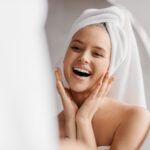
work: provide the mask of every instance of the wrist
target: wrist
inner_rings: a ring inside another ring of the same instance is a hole
[[[65,118],[65,122],[68,123],[75,122],[75,117],[70,117],[72,118]]]
[[[70,126],[73,127],[75,126],[75,120],[67,120],[69,121],[65,121],[65,126],[70,127]]]
[[[75,120],[67,120],[69,121],[65,121],[65,138],[76,139],[76,129]]]
[[[75,120],[75,114],[73,113],[69,114],[64,111],[64,120],[68,122],[70,122],[71,120],[71,122]]]
[[[89,118],[77,117],[76,116],[76,120],[75,120],[77,124],[80,124],[87,125],[91,124],[91,120]]]

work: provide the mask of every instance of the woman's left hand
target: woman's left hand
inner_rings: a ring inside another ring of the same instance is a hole
[[[95,113],[98,109],[103,100],[104,96],[105,97],[109,90],[111,86],[112,82],[114,79],[114,77],[108,78],[108,71],[105,75],[101,76],[98,82],[98,83],[95,88],[89,95],[88,97],[81,106],[76,115],[76,121],[83,121],[81,120],[87,121],[85,120],[91,121]]]

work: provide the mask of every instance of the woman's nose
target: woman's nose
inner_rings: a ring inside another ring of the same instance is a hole
[[[79,60],[79,62],[84,63],[89,63],[90,59],[89,57],[89,53],[87,52],[83,52],[80,57]]]

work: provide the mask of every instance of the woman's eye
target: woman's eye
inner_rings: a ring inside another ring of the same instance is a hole
[[[96,52],[92,53],[96,56],[100,56],[103,57],[103,55]]]
[[[80,50],[80,48],[76,46],[70,47],[74,50]]]

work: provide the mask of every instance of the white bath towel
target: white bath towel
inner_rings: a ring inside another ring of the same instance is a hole
[[[98,150],[110,150],[110,146],[100,146],[99,145]]]

